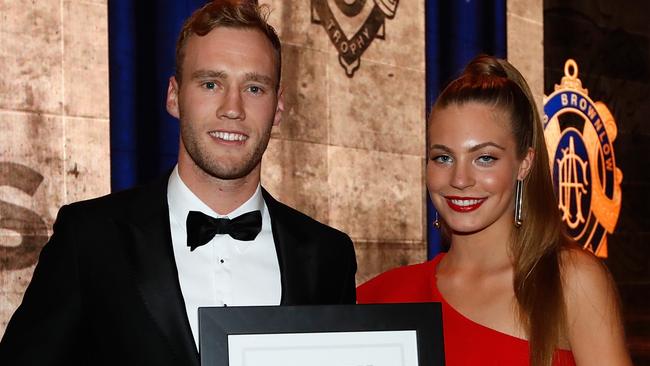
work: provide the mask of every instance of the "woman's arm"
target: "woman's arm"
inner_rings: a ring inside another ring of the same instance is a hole
[[[602,262],[589,252],[579,249],[571,249],[562,254],[562,266],[567,313],[567,335],[577,365],[632,365],[626,345],[620,310],[618,293],[610,274]]]

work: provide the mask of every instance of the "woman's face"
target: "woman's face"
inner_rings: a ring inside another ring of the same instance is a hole
[[[518,158],[509,115],[496,107],[477,102],[469,102],[461,105],[452,104],[434,112],[429,127],[429,146],[427,168],[427,185],[430,196],[438,212],[454,233],[472,233],[481,231],[493,225],[513,225],[514,215],[514,191],[517,178],[523,179],[529,170],[533,157],[532,150],[526,154],[523,160]]]

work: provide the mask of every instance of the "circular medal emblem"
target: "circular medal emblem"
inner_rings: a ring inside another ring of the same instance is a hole
[[[616,165],[613,145],[617,132],[615,121],[607,107],[603,103],[591,101],[578,76],[578,67],[574,60],[568,60],[565,65],[565,74],[560,85],[555,85],[555,91],[544,99],[544,129],[554,186],[562,219],[567,226],[568,232],[575,240],[601,257],[607,257],[607,234],[614,231],[620,210],[622,172]]]

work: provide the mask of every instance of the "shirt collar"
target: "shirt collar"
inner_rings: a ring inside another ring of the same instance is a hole
[[[257,188],[251,197],[240,206],[229,213],[222,215],[218,214],[197,197],[187,186],[182,180],[178,172],[178,164],[171,173],[168,183],[168,200],[170,213],[180,223],[185,223],[186,218],[189,211],[198,211],[213,217],[221,217],[234,218],[249,211],[260,210],[264,215],[265,211],[265,206],[261,190],[261,186],[258,182]]]

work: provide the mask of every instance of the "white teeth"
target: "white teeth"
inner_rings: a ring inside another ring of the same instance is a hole
[[[456,199],[452,199],[451,202],[456,205],[459,206],[468,206],[475,205],[482,201],[483,200],[475,199],[462,200]]]
[[[214,132],[209,133],[214,137],[224,140],[229,141],[244,141],[248,138],[245,135],[236,133],[230,133],[218,131]]]

